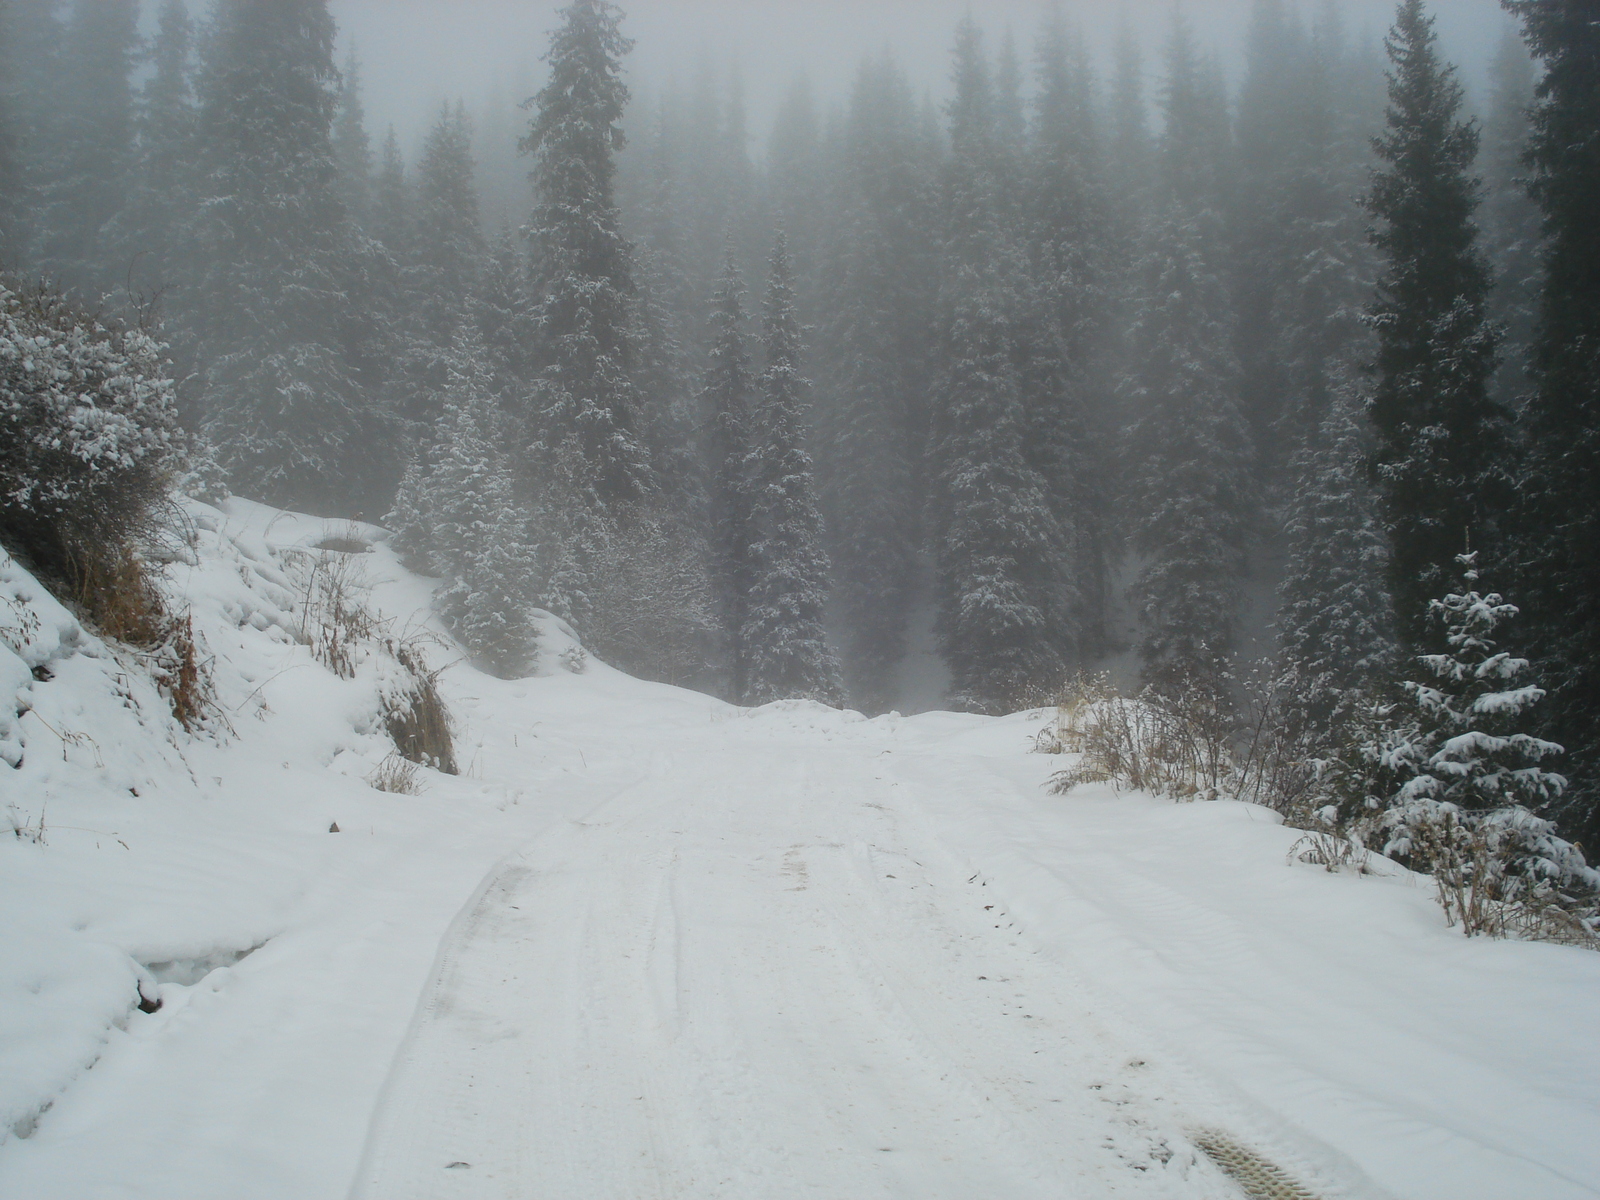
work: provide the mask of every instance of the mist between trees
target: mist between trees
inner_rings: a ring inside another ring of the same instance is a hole
[[[444,105],[414,160],[363,118],[360,62],[339,61],[326,0],[220,0],[202,12],[165,0],[143,36],[137,0],[0,0],[0,233],[13,296],[45,277],[77,308],[160,334],[189,448],[170,463],[177,485],[387,523],[410,563],[442,579],[436,606],[472,653],[502,674],[524,672],[536,656],[533,608],[566,618],[594,652],[632,672],[750,702],[802,696],[879,712],[902,702],[913,633],[929,612],[952,706],[997,713],[1054,698],[1074,674],[1113,665],[1155,695],[1200,694],[1238,705],[1241,650],[1275,614],[1269,692],[1300,763],[1332,761],[1457,647],[1447,618],[1484,582],[1527,610],[1501,632],[1550,695],[1525,718],[1566,750],[1566,774],[1535,806],[1593,836],[1600,709],[1596,462],[1596,6],[1592,0],[1517,0],[1481,116],[1473,119],[1421,2],[1405,0],[1386,42],[1351,35],[1336,4],[1255,0],[1244,46],[1217,46],[1179,15],[1155,45],[1124,32],[1104,64],[1059,14],[1014,38],[969,18],[950,31],[952,99],[933,105],[887,50],[864,57],[846,95],[792,90],[755,162],[740,97],[713,78],[630,107],[626,17],[602,0],[577,0],[552,14],[542,85],[518,113],[476,130],[462,103]],[[485,226],[483,161],[502,164],[514,139],[526,174],[514,224]],[[8,531],[32,519],[25,462],[8,475]],[[12,398],[7,421],[43,420]]]

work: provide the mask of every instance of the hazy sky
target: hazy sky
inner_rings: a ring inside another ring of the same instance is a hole
[[[841,96],[861,57],[888,45],[916,84],[938,96],[944,92],[953,27],[970,10],[997,43],[1009,27],[1027,57],[1046,8],[1045,0],[635,0],[624,4],[627,31],[637,42],[629,66],[632,82],[647,93],[673,78],[689,81],[708,57],[715,64],[739,63],[747,91],[753,135],[763,136],[777,101],[803,70],[822,99]],[[354,39],[364,63],[370,128],[378,135],[392,121],[409,143],[435,114],[440,100],[461,97],[475,108],[493,86],[532,87],[558,4],[553,0],[332,0],[345,40]],[[1507,21],[1496,0],[1435,0],[1443,51],[1462,65],[1470,83],[1478,77]],[[1171,0],[1062,0],[1063,11],[1101,48],[1109,45],[1118,9],[1124,6],[1156,58],[1170,18]],[[1229,60],[1241,43],[1251,0],[1182,0],[1182,9],[1203,40],[1220,49]],[[1393,20],[1393,0],[1336,0],[1352,35],[1377,35]],[[1323,0],[1301,0],[1304,8]]]

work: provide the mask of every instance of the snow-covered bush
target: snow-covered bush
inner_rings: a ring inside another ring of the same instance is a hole
[[[131,538],[148,530],[154,510],[166,498],[169,474],[183,448],[176,413],[174,386],[164,346],[143,330],[101,320],[77,310],[60,297],[44,289],[20,290],[0,279],[0,534],[15,548],[80,590],[100,571],[114,567]]]
[[[1581,932],[1590,939],[1600,927],[1600,873],[1588,867],[1580,850],[1556,835],[1553,824],[1532,811],[1560,798],[1566,779],[1540,767],[1542,760],[1562,753],[1562,747],[1518,730],[1518,723],[1546,693],[1527,679],[1528,662],[1496,647],[1496,628],[1519,611],[1497,594],[1477,592],[1476,555],[1464,555],[1462,590],[1430,603],[1430,617],[1446,624],[1449,653],[1419,656],[1431,680],[1404,684],[1415,708],[1406,718],[1391,725],[1377,753],[1379,767],[1402,782],[1375,826],[1385,839],[1383,851],[1433,874],[1446,915],[1470,934]]]
[[[1201,686],[1186,690],[1146,687],[1136,698],[1121,697],[1106,675],[1078,677],[1059,709],[1054,737],[1063,752],[1078,754],[1078,761],[1053,777],[1052,790],[1062,794],[1083,783],[1103,782],[1182,800],[1211,799],[1230,793],[1238,776],[1235,747],[1236,716],[1226,697]]]
[[[145,554],[169,535],[159,522],[175,471],[187,468],[189,447],[177,423],[174,382],[165,347],[146,331],[85,314],[46,289],[20,290],[0,278],[0,538],[55,581],[106,636],[137,648],[180,721],[191,730],[206,726],[214,715],[207,672],[188,619],[169,611]]]

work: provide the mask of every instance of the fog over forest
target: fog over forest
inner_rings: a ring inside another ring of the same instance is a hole
[[[684,0],[650,0],[623,6],[635,47],[625,71],[636,100],[623,124],[631,129],[654,100],[674,89],[693,89],[708,73],[725,84],[737,77],[747,108],[751,155],[760,159],[784,98],[799,79],[810,85],[821,111],[844,102],[861,58],[889,50],[916,92],[945,104],[951,88],[949,57],[953,31],[968,11],[997,43],[1009,30],[1027,57],[1031,40],[1051,9],[1048,0],[992,0],[976,6],[959,0],[733,0],[691,3]],[[395,127],[408,154],[419,146],[441,103],[462,99],[485,132],[504,125],[495,114],[531,95],[539,83],[550,16],[543,6],[515,0],[337,0],[329,6],[339,24],[341,51],[354,47],[363,65],[367,116],[372,130]],[[1109,70],[1119,28],[1124,21],[1149,52],[1144,63],[1153,86],[1159,77],[1159,50],[1171,31],[1171,0],[1064,0],[1059,10],[1084,38],[1098,70]],[[1495,0],[1448,0],[1436,14],[1442,53],[1460,66],[1472,106],[1488,102],[1489,69],[1497,42],[1512,22]],[[1244,70],[1251,0],[1188,0],[1179,7],[1205,48],[1217,54],[1236,83]],[[1335,12],[1351,38],[1375,49],[1394,15],[1389,0],[1316,0],[1301,7]],[[480,136],[476,154],[499,184],[485,197],[490,220],[514,204],[511,188],[521,181],[509,136],[486,145]]]
[[[1492,707],[1504,792],[1475,794],[1474,810],[1510,802],[1599,833],[1600,664],[1591,447],[1594,443],[1592,223],[1592,0],[1135,0],[1113,3],[816,2],[437,3],[414,0],[5,0],[0,12],[0,256],[17,327],[60,342],[84,309],[154,340],[117,350],[123,423],[37,417],[40,455],[8,466],[12,533],[67,576],[82,572],[84,532],[121,503],[50,476],[73,437],[78,461],[163,462],[139,483],[383,523],[407,565],[439,581],[435,611],[477,662],[510,678],[538,659],[536,612],[566,620],[587,649],[630,673],[752,704],[797,697],[862,709],[1015,712],[1102,672],[1126,692],[1197,706],[1230,731],[1272,729],[1284,795],[1347,823],[1402,794],[1386,739],[1415,748]],[[1482,657],[1505,645],[1492,670],[1544,682],[1434,712],[1429,674],[1483,680]],[[1570,786],[1532,767],[1561,747]],[[1322,771],[1346,763],[1337,797]]]
[[[916,88],[944,101],[949,94],[949,53],[953,29],[968,12],[997,40],[1009,29],[1025,45],[1050,11],[1048,0],[992,0],[974,5],[961,0],[714,0],[643,0],[623,6],[636,47],[627,68],[630,85],[645,98],[674,84],[690,84],[704,66],[724,72],[737,68],[744,79],[754,138],[763,142],[784,94],[797,76],[805,75],[822,101],[843,99],[860,58],[889,47]],[[395,123],[408,143],[421,138],[439,101],[461,97],[474,108],[497,89],[510,93],[537,79],[551,17],[545,7],[518,0],[337,0],[330,7],[340,27],[341,46],[357,46],[367,72],[367,109],[376,129]],[[1475,94],[1481,90],[1497,39],[1511,20],[1494,0],[1449,0],[1436,11],[1441,50],[1462,72]],[[1125,19],[1152,50],[1167,36],[1173,6],[1169,0],[1062,0],[1060,11],[1084,35],[1100,62],[1108,64],[1119,22]],[[1251,0],[1187,0],[1179,6],[1203,42],[1223,56],[1231,73],[1242,69]],[[1350,34],[1375,45],[1394,17],[1389,0],[1333,0]]]

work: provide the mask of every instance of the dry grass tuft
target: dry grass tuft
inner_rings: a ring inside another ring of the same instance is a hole
[[[418,763],[406,759],[397,754],[391,754],[384,759],[367,779],[369,786],[379,791],[393,794],[418,795],[422,791],[419,777],[420,767]]]

